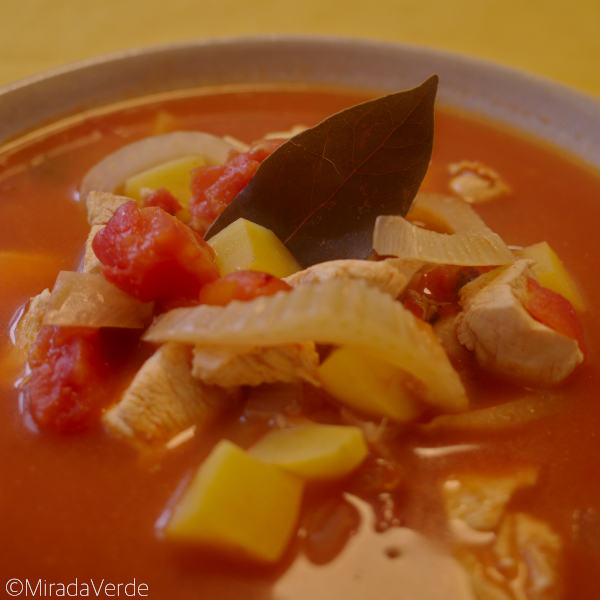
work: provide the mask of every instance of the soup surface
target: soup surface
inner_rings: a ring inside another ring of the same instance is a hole
[[[559,408],[523,424],[517,423],[494,430],[405,430],[394,442],[395,455],[402,467],[402,488],[374,503],[357,503],[362,520],[343,553],[319,566],[304,558],[297,541],[276,568],[251,568],[215,558],[208,553],[170,545],[157,533],[156,524],[180,483],[196,469],[220,432],[187,443],[156,459],[142,459],[130,448],[109,436],[100,424],[81,434],[61,435],[39,430],[29,416],[16,383],[24,373],[8,361],[12,329],[28,299],[53,284],[59,270],[77,270],[89,228],[77,189],[85,173],[105,155],[134,140],[166,130],[196,130],[235,137],[248,143],[271,131],[285,130],[296,124],[314,125],[336,111],[369,98],[363,93],[297,89],[218,92],[126,109],[90,118],[0,157],[0,314],[2,370],[0,376],[0,569],[2,584],[12,578],[30,582],[63,583],[90,581],[117,584],[137,583],[139,595],[155,598],[203,598],[236,599],[328,597],[394,597],[391,590],[403,586],[406,598],[469,598],[461,569],[451,556],[441,494],[443,482],[461,472],[494,476],[531,468],[539,473],[535,485],[518,490],[508,504],[511,510],[527,513],[549,524],[562,540],[564,550],[561,567],[565,599],[590,599],[596,594],[600,550],[600,456],[597,451],[600,411],[598,404],[600,325],[593,309],[600,301],[600,280],[593,275],[599,258],[597,225],[600,220],[600,178],[552,150],[485,123],[441,109],[437,111],[434,153],[422,190],[448,193],[448,165],[465,159],[481,161],[497,170],[513,189],[511,195],[476,207],[482,219],[511,246],[527,246],[545,240],[555,249],[582,291],[588,310],[580,314],[588,347],[588,358],[564,384],[545,390],[526,389],[484,374],[467,383],[472,409],[518,400],[530,401],[533,414],[549,403]],[[125,356],[133,370],[149,353],[134,334],[122,334],[115,346],[115,365]],[[342,491],[334,485],[308,495],[306,511]],[[225,435],[243,441],[236,419],[223,424]],[[121,368],[114,384],[114,395],[125,386],[132,373]],[[44,255],[45,261],[27,259],[27,255]]]

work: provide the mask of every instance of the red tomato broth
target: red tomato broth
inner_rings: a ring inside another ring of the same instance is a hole
[[[21,413],[18,394],[10,378],[1,377],[0,458],[2,465],[0,504],[1,573],[5,576],[68,582],[87,577],[109,581],[147,583],[152,598],[269,598],[272,581],[293,561],[294,547],[276,569],[233,568],[203,553],[174,549],[156,536],[154,526],[179,484],[200,462],[219,433],[232,434],[236,428],[215,429],[209,440],[196,440],[151,463],[140,459],[132,450],[107,436],[99,425],[83,435],[63,436],[35,431]],[[590,358],[563,386],[543,394],[564,398],[563,412],[510,432],[495,434],[446,434],[434,437],[411,433],[393,449],[405,472],[406,484],[397,508],[403,523],[436,538],[443,523],[439,488],[441,481],[456,472],[504,473],[514,466],[540,465],[540,480],[534,488],[518,492],[510,506],[545,519],[566,539],[569,598],[593,597],[600,550],[572,540],[574,511],[600,510],[600,483],[595,476],[600,465],[595,437],[600,428],[600,411],[594,398],[600,386],[600,371],[597,366],[600,327],[589,311],[581,316]],[[365,99],[367,95],[318,91],[264,91],[208,95],[130,109],[93,118],[21,150],[5,160],[7,170],[43,155],[44,161],[12,176],[0,175],[0,249],[44,252],[58,257],[64,268],[77,268],[88,229],[75,189],[87,170],[109,151],[153,132],[157,110],[169,110],[180,128],[198,129],[222,135],[228,133],[250,143],[267,131],[286,129],[297,123],[314,124],[337,110]],[[600,283],[588,274],[598,255],[594,234],[600,215],[600,179],[555,152],[470,118],[438,110],[433,164],[423,186],[425,190],[447,192],[446,164],[464,159],[478,159],[495,168],[515,191],[511,196],[476,208],[485,221],[510,244],[526,245],[545,240],[553,246],[579,284],[589,307],[600,301]],[[9,346],[9,317],[55,277],[33,273],[26,286],[12,280],[4,283],[1,356]],[[535,394],[482,374],[467,383],[474,407]],[[474,444],[477,449],[428,459],[414,452],[416,447]],[[129,369],[140,364],[148,349],[139,349]],[[124,386],[128,375],[123,372],[119,386]]]

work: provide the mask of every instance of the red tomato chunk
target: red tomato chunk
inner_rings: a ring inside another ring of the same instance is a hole
[[[581,351],[585,356],[587,351],[582,326],[571,303],[561,295],[540,285],[536,280],[530,277],[527,281],[527,294],[522,305],[533,318],[550,328],[568,337],[577,341]]]
[[[142,201],[141,206],[144,208],[153,206],[161,208],[170,215],[174,215],[183,208],[177,199],[165,188],[160,188],[160,189],[153,191],[146,197]]]
[[[31,350],[29,361],[31,372],[28,384],[30,410],[36,423],[42,427],[62,432],[73,432],[81,430],[90,424],[105,401],[105,393],[103,382],[106,378],[106,366],[102,358],[99,340],[99,333],[98,329],[52,326],[43,326]]]
[[[247,152],[241,154],[232,150],[224,165],[210,166],[202,166],[192,170],[190,185],[193,195],[190,201],[190,211],[193,217],[191,225],[199,234],[204,235],[217,216],[221,213],[246,186],[264,159],[286,140],[263,140],[257,143]]]
[[[143,302],[155,300],[170,301],[196,299],[202,286],[218,278],[220,273],[214,261],[214,252],[200,236],[178,220],[157,207],[150,207],[140,210],[134,200],[120,207],[102,230],[95,236],[92,247],[102,265],[102,271],[107,280]]]
[[[458,293],[462,287],[482,274],[491,270],[491,267],[468,267],[449,265],[444,265],[435,268],[420,277],[414,288],[417,292],[427,297],[439,302],[447,302],[454,303],[458,301]]]
[[[286,282],[270,274],[256,271],[247,270],[231,273],[205,286],[200,292],[199,299],[201,304],[218,305],[224,306],[233,300],[248,301],[260,296],[272,295],[279,291],[288,291],[292,289]]]

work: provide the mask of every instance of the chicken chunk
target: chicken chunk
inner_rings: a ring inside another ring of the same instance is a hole
[[[123,196],[119,196],[106,192],[93,191],[88,194],[86,203],[88,214],[88,221],[91,225],[91,229],[86,241],[84,259],[82,269],[83,273],[97,273],[100,269],[100,263],[94,253],[92,247],[92,243],[95,236],[101,229],[103,229],[119,207],[133,199]]]
[[[192,375],[205,383],[228,388],[243,385],[257,386],[263,383],[285,382],[289,383],[306,381],[318,387],[317,367],[319,360],[313,341],[269,347],[246,346],[242,347],[222,346],[201,346],[194,348]]]
[[[561,569],[562,545],[561,539],[548,524],[524,513],[506,514],[494,543],[488,551],[475,553],[465,549],[459,556],[470,576],[474,594],[478,600],[557,600],[563,597]]]
[[[228,390],[208,385],[191,376],[191,347],[176,343],[169,343],[160,347],[143,365],[122,397],[120,402],[108,410],[104,416],[104,422],[113,434],[139,447],[150,447],[165,443],[187,428],[196,425],[201,432],[213,423],[222,410],[233,405],[237,396],[237,389]]]
[[[468,349],[474,351],[478,363],[481,367],[525,384],[553,384],[564,380],[583,360],[583,355],[576,340],[570,339],[535,320],[523,307],[528,278],[538,279],[531,268],[532,261],[520,260],[511,265],[501,267],[481,276],[463,287],[460,292],[460,300],[463,310],[456,318],[458,340]]]
[[[86,201],[86,205],[88,217],[88,222],[90,226],[101,225],[106,225],[112,216],[120,206],[133,199],[128,197],[116,195],[108,192],[96,191],[91,191],[88,195]]]
[[[474,355],[458,341],[456,317],[459,313],[460,309],[457,305],[447,304],[435,313],[432,324],[434,332],[448,356],[452,364],[462,378],[467,380],[475,378],[478,367]]]
[[[444,483],[443,492],[449,523],[458,544],[457,555],[469,574],[474,594],[478,600],[555,600],[560,598],[560,561],[562,546],[559,536],[553,532],[549,525],[524,513],[506,512],[506,507],[517,489],[534,485],[537,480],[537,471],[532,468],[526,468],[509,475],[494,477],[479,475],[465,475],[451,478]]]
[[[562,548],[562,542],[560,536],[554,532],[548,524],[522,512],[507,516],[499,533],[496,545],[496,552],[501,558],[515,558],[521,560],[519,572],[525,571],[526,575],[521,577],[520,586],[526,597],[532,600],[547,600],[560,597],[559,581],[560,559]]]
[[[283,280],[293,287],[300,285],[321,283],[333,279],[356,279],[365,281],[370,285],[390,294],[393,298],[397,298],[404,290],[413,276],[424,264],[420,261],[394,258],[381,261],[373,261],[349,259],[330,261],[314,265],[287,277]]]
[[[442,489],[447,515],[450,521],[458,519],[462,520],[470,527],[479,531],[492,531],[498,526],[508,503],[517,489],[527,486],[534,485],[537,479],[537,472],[533,469],[525,469],[514,474],[500,477],[494,477],[479,475],[465,475],[451,478],[444,482]]]
[[[13,355],[14,362],[25,363],[30,349],[32,345],[35,341],[42,327],[45,315],[49,305],[51,294],[50,289],[47,289],[31,299],[19,321],[15,329],[15,345]]]
[[[507,183],[503,180],[497,172],[480,161],[468,161],[464,160],[458,163],[453,163],[448,166],[448,170],[451,177],[449,185],[450,189],[466,202],[473,203],[480,203],[511,194],[511,190]]]

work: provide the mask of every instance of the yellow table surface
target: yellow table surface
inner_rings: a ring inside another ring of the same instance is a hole
[[[155,43],[229,35],[274,33],[327,34],[406,42],[465,53],[523,69],[564,83],[600,97],[600,0],[425,0],[48,0],[2,0],[2,18],[0,22],[0,85],[49,68],[103,53]]]

